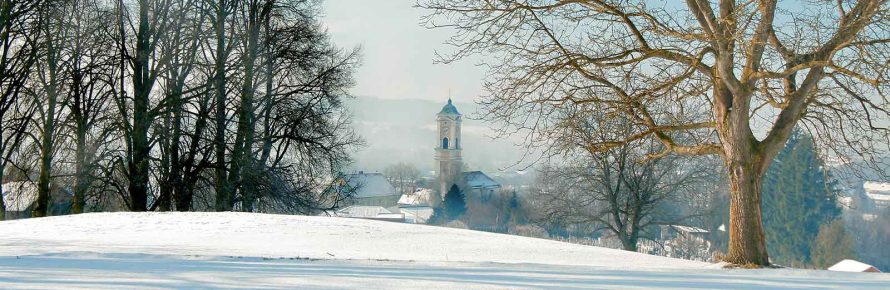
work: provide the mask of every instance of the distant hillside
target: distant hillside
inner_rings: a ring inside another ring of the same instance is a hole
[[[354,115],[354,121],[357,132],[366,140],[367,146],[355,154],[355,163],[352,169],[368,171],[380,171],[388,165],[400,162],[410,163],[427,172],[434,169],[433,153],[437,143],[435,117],[445,102],[445,98],[440,102],[421,100],[394,100],[369,97],[358,97],[347,101],[348,106]],[[516,147],[509,140],[491,140],[492,132],[483,121],[471,119],[477,111],[478,105],[471,103],[454,103],[464,117],[462,132],[463,155],[465,164],[471,169],[493,172],[512,164],[521,158],[524,149]]]

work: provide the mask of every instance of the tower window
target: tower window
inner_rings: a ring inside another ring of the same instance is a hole
[[[446,137],[442,139],[442,148],[444,149],[448,149],[448,138]]]

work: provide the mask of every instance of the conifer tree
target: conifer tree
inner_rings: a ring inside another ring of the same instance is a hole
[[[771,250],[773,262],[786,266],[799,267],[811,264],[810,252],[821,225],[829,223],[837,218],[841,211],[836,200],[836,181],[832,180],[816,151],[811,137],[797,129],[768,170],[763,182],[763,217],[768,246]]]
[[[446,194],[444,198],[444,214],[448,220],[454,220],[460,218],[466,211],[467,207],[464,194],[457,185],[453,185]]]

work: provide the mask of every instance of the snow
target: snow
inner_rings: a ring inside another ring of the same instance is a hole
[[[354,206],[349,206],[336,211],[335,210],[335,215],[340,217],[363,218],[374,218],[379,216],[393,213],[385,208],[380,206],[368,206],[352,205]],[[322,215],[327,215],[323,213]]]
[[[880,182],[879,182],[868,181],[864,182],[863,187],[866,191],[871,192],[885,192],[890,193],[890,183]]]
[[[845,259],[832,266],[828,268],[829,271],[850,272],[857,272],[876,271],[876,268],[870,265],[853,260]]]
[[[679,231],[681,231],[687,233],[709,233],[709,231],[696,227],[690,226],[674,225],[670,225],[670,227],[672,227]]]
[[[433,195],[433,191],[431,189],[423,188],[418,188],[413,192],[405,193],[399,198],[398,203],[401,206],[417,206],[428,205],[430,204],[430,200]]]
[[[890,183],[874,182],[864,182],[863,187],[866,192],[867,197],[874,200],[879,201],[885,201],[890,202]]]
[[[295,288],[368,288],[489,289],[518,288],[738,288],[742,289],[777,288],[886,288],[890,280],[888,274],[835,272],[808,270],[726,270],[712,264],[653,256],[638,253],[531,238],[448,228],[336,217],[294,216],[240,213],[96,213],[0,222],[0,285],[4,288],[73,288],[146,289],[169,288],[259,288],[272,289]]]

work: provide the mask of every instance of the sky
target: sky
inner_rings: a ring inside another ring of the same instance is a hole
[[[446,29],[428,29],[420,26],[420,19],[426,12],[419,8],[414,8],[415,0],[324,0],[325,14],[323,20],[336,45],[346,48],[361,46],[363,53],[362,64],[355,74],[356,85],[351,91],[353,95],[389,99],[415,99],[445,101],[450,94],[456,102],[471,102],[481,93],[481,83],[485,72],[483,68],[476,66],[477,60],[463,60],[450,64],[434,64],[435,51],[446,52],[450,49],[444,43],[453,32]]]

